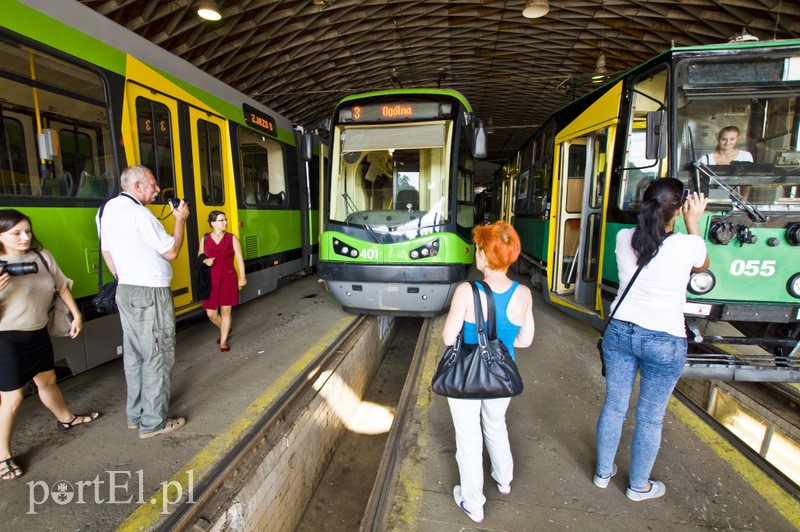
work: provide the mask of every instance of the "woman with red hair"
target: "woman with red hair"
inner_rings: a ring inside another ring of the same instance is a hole
[[[447,398],[456,434],[456,457],[461,483],[453,488],[455,503],[474,521],[480,523],[484,518],[483,506],[486,499],[483,493],[483,443],[485,439],[492,467],[492,476],[501,494],[509,494],[513,473],[513,462],[505,419],[505,414],[511,398],[481,399],[465,399]],[[528,347],[532,342],[534,334],[534,320],[532,310],[532,297],[530,289],[507,277],[507,268],[517,260],[521,247],[519,236],[509,223],[497,222],[493,224],[475,227],[473,231],[476,266],[493,292],[497,336],[505,344],[511,356],[515,360],[514,347]],[[477,344],[477,332],[472,289],[470,283],[462,283],[455,291],[442,333],[445,344],[452,345],[460,332],[464,331],[463,342],[469,344]],[[485,295],[479,285],[484,313],[487,307]]]

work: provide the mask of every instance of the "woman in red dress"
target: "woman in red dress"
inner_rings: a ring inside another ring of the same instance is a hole
[[[223,353],[230,351],[227,341],[231,330],[231,307],[238,304],[238,290],[247,283],[244,266],[241,244],[236,236],[226,231],[228,221],[224,212],[215,210],[209,214],[208,220],[213,232],[208,233],[201,239],[198,254],[206,265],[210,267],[211,279],[211,290],[209,298],[202,301],[202,305],[211,321],[221,330],[217,340]],[[237,281],[237,271],[234,267],[234,257],[239,271]]]

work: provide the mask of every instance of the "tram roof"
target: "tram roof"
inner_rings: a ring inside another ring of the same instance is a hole
[[[223,18],[215,23],[197,18],[195,0],[60,0],[82,3],[300,124],[310,124],[329,117],[338,101],[348,95],[391,88],[431,86],[454,89],[463,94],[487,127],[489,159],[476,166],[478,180],[489,177],[553,111],[594,89],[592,78],[602,56],[609,79],[666,51],[723,43],[745,31],[762,40],[800,38],[800,2],[784,0],[691,1],[657,0],[549,0],[549,13],[535,20],[522,17],[525,0],[294,0],[215,0]]]

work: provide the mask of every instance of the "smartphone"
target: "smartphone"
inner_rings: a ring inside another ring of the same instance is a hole
[[[686,188],[683,190],[682,201],[681,199],[681,204],[684,204],[687,200],[691,192],[690,189]]]

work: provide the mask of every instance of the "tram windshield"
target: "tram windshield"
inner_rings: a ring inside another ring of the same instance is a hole
[[[447,220],[448,208],[450,141],[453,124],[449,120],[407,125],[337,126],[334,138],[341,139],[335,151],[331,183],[330,221],[362,226],[378,233],[413,230],[443,223]]]
[[[730,203],[732,194],[762,210],[800,209],[800,51],[793,56],[741,54],[721,57],[684,60],[675,71],[678,90],[677,128],[678,176],[692,188],[698,188],[706,193],[712,203]]]

